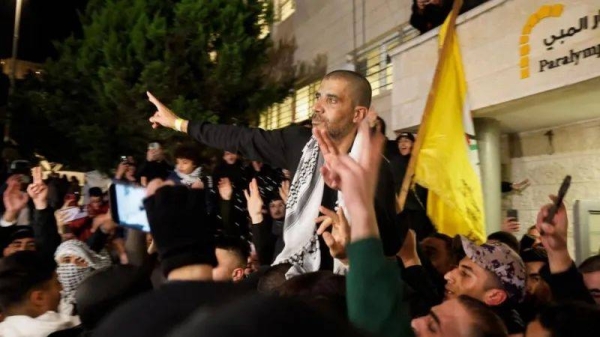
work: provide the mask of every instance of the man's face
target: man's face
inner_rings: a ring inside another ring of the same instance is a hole
[[[216,248],[215,252],[218,264],[217,267],[213,268],[213,281],[217,282],[238,281],[244,278],[244,274],[243,262],[241,264],[236,254],[227,250],[219,248]]]
[[[275,220],[280,220],[284,218],[285,214],[285,205],[282,200],[275,200],[270,203],[269,208],[271,217]]]
[[[223,160],[228,164],[231,165],[235,163],[238,159],[238,154],[226,151],[225,151],[223,156]]]
[[[351,98],[351,92],[349,86],[346,81],[338,79],[324,79],[318,91],[315,96],[315,102],[313,108],[312,125],[320,130],[326,130],[329,136],[334,140],[340,140],[355,131],[360,120],[354,120],[355,113],[354,104]]]
[[[600,271],[596,271],[596,272],[587,273],[583,273],[583,276],[584,282],[587,288],[590,292],[594,299],[596,303],[596,304],[600,305]]]
[[[26,250],[31,251],[35,251],[36,247],[34,238],[22,238],[12,241],[3,251],[3,256],[8,256],[13,254],[19,251],[24,251]]]
[[[458,267],[447,273],[444,277],[447,282],[446,287],[445,298],[448,299],[456,298],[461,295],[466,295],[481,301],[485,301],[486,287],[491,281],[491,275],[483,268],[472,261],[467,257],[464,257],[460,262]]]
[[[525,263],[527,275],[526,284],[526,292],[527,296],[533,297],[537,297],[544,294],[550,294],[550,290],[549,286],[541,277],[539,271],[546,264],[543,262],[529,262]],[[544,300],[541,297],[540,300]]]
[[[149,148],[147,152],[147,161],[161,161],[164,157],[164,153],[162,148],[160,147],[156,148]]]
[[[421,243],[424,252],[431,262],[433,266],[437,271],[440,275],[444,275],[450,271],[454,268],[451,253],[445,242],[443,240],[433,237],[429,237],[424,239]]]
[[[196,167],[192,161],[188,159],[182,158],[177,158],[176,161],[176,169],[180,172],[186,174],[191,174],[196,168]]]
[[[534,242],[533,246],[537,246],[541,245],[541,236],[538,230],[535,227],[528,230],[527,234],[535,238],[535,242]]]
[[[92,209],[96,211],[100,210],[103,204],[103,202],[102,197],[98,197],[92,196],[89,200],[89,205]]]
[[[459,301],[458,299],[450,299],[437,306],[433,307],[428,315],[411,320],[411,326],[417,337],[428,336],[463,336],[467,335],[472,327],[473,320],[468,312]]]
[[[405,137],[403,137],[399,139],[398,144],[399,152],[404,156],[408,155],[411,153],[413,145],[413,142],[409,139]]]

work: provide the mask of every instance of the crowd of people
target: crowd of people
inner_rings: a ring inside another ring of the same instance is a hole
[[[540,200],[540,211],[535,223],[519,241],[514,235],[521,225],[514,219],[506,219],[500,232],[490,234],[486,243],[477,243],[461,236],[453,237],[438,233],[426,214],[427,190],[419,185],[411,189],[404,209],[398,213],[396,201],[416,137],[410,133],[400,133],[394,141],[385,139],[386,123],[371,110],[371,87],[365,77],[350,71],[333,71],[323,78],[313,106],[312,127],[294,125],[274,131],[183,120],[148,92],[149,100],[157,110],[149,120],[153,128],[164,127],[188,134],[196,143],[223,150],[222,160],[208,166],[202,160],[198,144],[179,144],[173,153],[174,167],[170,163],[160,142],[149,142],[145,160],[139,165],[133,157],[121,157],[113,182],[145,187],[146,197],[143,202],[150,228],[149,233],[121,226],[113,220],[105,191],[96,187],[88,189],[85,206],[81,207],[79,187],[52,176],[44,180],[41,167],[11,172],[3,188],[3,212],[0,230],[2,257],[0,261],[0,336],[304,336],[311,334],[334,336],[596,336],[600,330],[600,255],[592,256],[577,267],[569,253],[567,238],[569,224],[564,204],[549,223],[545,220],[550,206]],[[522,188],[524,184],[506,184],[505,190]]]

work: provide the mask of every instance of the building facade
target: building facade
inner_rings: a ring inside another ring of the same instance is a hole
[[[457,28],[469,92],[469,98],[479,143],[488,232],[498,230],[507,208],[518,209],[522,233],[534,223],[540,206],[548,201],[548,195],[556,193],[564,176],[570,174],[574,179],[566,200],[571,220],[600,224],[596,217],[600,215],[600,2],[596,0],[547,1],[541,0],[491,0],[458,17]],[[388,138],[401,131],[417,131],[421,119],[437,62],[438,28],[421,35],[409,25],[413,0],[282,0],[275,1],[276,9],[283,4],[288,10],[272,28],[273,39],[294,39],[298,47],[295,53],[295,61],[310,63],[317,58],[326,65],[326,72],[338,69],[354,69],[366,75],[373,87],[373,107],[388,123]],[[308,118],[314,90],[318,86],[319,74],[315,74],[310,83],[302,83],[284,104],[270,111],[270,121],[284,121],[267,124],[265,114],[262,127],[279,127]],[[517,181],[528,178],[532,185],[519,194],[500,195],[500,180]],[[580,240],[588,240],[591,251],[600,249],[600,227],[591,226]],[[576,201],[590,201],[598,204],[597,211],[580,214]],[[578,222],[570,228],[577,230]]]

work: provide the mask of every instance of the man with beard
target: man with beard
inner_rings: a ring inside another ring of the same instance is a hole
[[[294,265],[296,271],[301,273],[319,270],[340,270],[341,262],[331,258],[322,238],[316,234],[316,225],[314,221],[319,215],[319,205],[333,210],[338,202],[342,203],[343,195],[330,177],[322,172],[327,169],[327,156],[320,151],[316,139],[311,136],[311,130],[303,127],[293,126],[271,131],[227,125],[212,125],[207,123],[182,120],[148,92],[149,100],[156,106],[157,110],[150,120],[154,128],[162,126],[185,132],[198,141],[206,145],[242,154],[248,159],[261,161],[275,167],[291,170],[294,175],[287,203],[287,209],[284,227],[285,246],[281,254],[275,259],[276,264],[290,262]],[[354,157],[358,156],[359,146],[354,146],[359,125],[366,117],[370,107],[372,91],[370,84],[362,75],[350,71],[338,70],[330,73],[325,76],[315,96],[312,119],[313,129],[319,131],[326,131],[330,137],[337,152],[348,153]],[[394,223],[395,211],[393,184],[389,167],[384,164],[381,168],[375,200],[375,207],[386,254],[390,256],[395,254],[402,242],[407,229]]]

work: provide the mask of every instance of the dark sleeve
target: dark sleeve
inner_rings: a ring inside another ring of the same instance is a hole
[[[350,267],[346,282],[348,315],[350,322],[357,327],[377,336],[388,337],[415,336],[410,326],[410,318],[404,294],[404,285],[401,279],[400,271],[395,262],[384,257],[380,239],[372,238],[348,244],[347,251],[350,263]]]
[[[138,267],[143,266],[146,261],[149,257],[147,253],[146,240],[146,233],[138,230],[130,229],[126,229],[126,235],[125,248],[128,259],[130,264]]]
[[[61,240],[53,210],[48,206],[45,210],[34,210],[33,228],[36,245],[36,249],[43,255],[53,257],[57,247],[61,244]]]
[[[87,245],[94,251],[98,253],[105,247],[108,240],[109,235],[104,233],[99,227],[88,239],[87,241]]]
[[[412,14],[410,20],[410,24],[417,29],[422,33],[424,33],[439,26],[443,23],[450,12],[452,8],[453,1],[445,1],[442,6],[431,5],[427,5],[424,10],[422,14],[418,13],[418,8],[416,4],[416,0],[413,1]]]
[[[231,236],[237,236],[237,230],[233,221],[232,213],[234,208],[231,200],[219,200],[219,213],[221,218],[223,229],[226,235]]]
[[[503,181],[501,183],[501,192],[503,193],[507,193],[512,191],[513,190],[511,182],[507,182]]]
[[[275,243],[277,238],[271,233],[271,226],[268,221],[264,221],[258,224],[251,224],[252,232],[252,239],[259,259],[260,265],[270,265],[274,258]]]
[[[548,264],[546,265],[540,270],[540,275],[549,285],[553,295],[554,300],[558,302],[570,300],[571,301],[580,301],[591,304],[596,304],[593,298],[586,287],[581,274],[577,269],[574,263],[567,271],[555,274],[551,274]]]
[[[387,256],[395,256],[403,243],[408,227],[406,223],[397,221],[396,210],[396,198],[393,178],[388,162],[383,159],[380,169],[375,201],[375,211],[381,239],[383,245],[384,251]]]
[[[291,126],[281,129],[271,131],[267,131],[257,128],[251,128],[229,125],[219,125],[202,122],[193,122],[191,121],[188,126],[188,134],[197,141],[211,147],[229,151],[241,153],[245,157],[250,160],[255,160],[263,162],[269,165],[295,171],[297,165],[301,156],[302,150],[308,140],[311,136],[311,130],[300,126]]]
[[[415,29],[419,30],[421,34],[422,34],[426,32],[431,28],[428,28],[428,24],[427,20],[425,16],[425,10],[422,14],[418,12],[418,8],[416,4],[416,0],[413,0],[412,11],[412,13],[410,19],[410,23]]]

